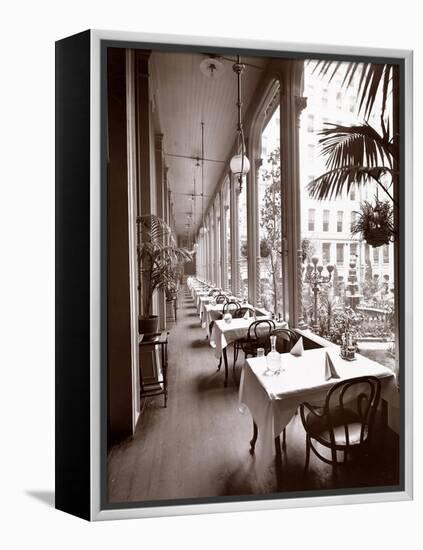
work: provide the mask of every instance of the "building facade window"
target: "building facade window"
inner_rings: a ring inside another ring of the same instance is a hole
[[[355,201],[356,199],[356,190],[354,186],[350,188],[349,195],[350,200]]]
[[[324,232],[328,232],[329,230],[330,210],[325,209],[324,211],[323,209],[323,230]]]
[[[374,247],[373,250],[373,261],[375,264],[379,264],[379,249],[378,247]]]
[[[338,211],[337,214],[337,232],[342,232],[343,230],[343,211]]]
[[[389,262],[389,245],[385,245],[387,244],[383,245],[383,263],[388,264]]]
[[[308,212],[308,231],[314,231],[315,229],[315,216],[316,210],[314,209],[309,209]]]

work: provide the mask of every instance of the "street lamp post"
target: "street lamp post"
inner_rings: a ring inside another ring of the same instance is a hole
[[[333,265],[327,263],[326,268],[328,275],[323,275],[324,266],[319,264],[319,259],[317,256],[313,256],[310,263],[306,266],[306,272],[305,281],[310,284],[311,289],[314,295],[313,318],[313,328],[316,333],[318,331],[319,327],[317,315],[318,305],[318,296],[323,286],[330,286],[330,282],[332,278],[332,273],[334,269]]]

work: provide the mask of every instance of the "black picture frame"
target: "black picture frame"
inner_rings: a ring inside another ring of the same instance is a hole
[[[347,502],[381,502],[387,500],[405,500],[412,497],[412,370],[411,343],[412,334],[411,239],[411,202],[412,198],[411,151],[412,130],[411,103],[412,53],[408,51],[394,51],[326,46],[263,43],[250,41],[232,41],[210,38],[167,36],[88,30],[56,42],[56,384],[56,508],[87,520],[109,519],[286,507]],[[107,223],[105,173],[106,138],[105,121],[106,104],[105,53],[108,47],[151,49],[170,51],[203,51],[206,46],[220,52],[283,57],[334,59],[361,61],[376,59],[382,62],[396,63],[400,66],[401,142],[401,177],[405,184],[402,188],[400,219],[400,296],[400,355],[403,368],[401,372],[402,472],[400,486],[391,491],[327,491],[307,497],[295,493],[282,499],[270,494],[257,497],[229,497],[134,503],[108,504],[106,496],[106,405],[107,397],[105,340],[107,336],[105,314],[107,297],[105,276]]]

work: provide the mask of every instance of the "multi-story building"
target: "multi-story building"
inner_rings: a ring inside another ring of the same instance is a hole
[[[300,130],[300,156],[302,195],[301,199],[302,219],[302,237],[310,240],[316,254],[324,265],[330,263],[336,266],[340,280],[346,281],[351,257],[356,260],[359,285],[363,282],[366,276],[366,270],[371,270],[372,277],[377,275],[381,282],[393,283],[393,244],[373,248],[361,239],[361,235],[352,236],[350,230],[360,209],[360,204],[365,200],[371,202],[378,193],[381,200],[383,192],[377,190],[377,184],[368,183],[361,187],[355,186],[334,199],[321,201],[310,198],[307,188],[310,181],[326,172],[325,161],[319,145],[319,131],[331,123],[349,126],[363,121],[358,112],[357,88],[354,84],[348,88],[342,87],[343,74],[339,73],[336,78],[329,82],[313,73],[313,64],[306,66],[304,95],[307,99],[307,106],[302,115]],[[379,122],[377,118],[377,105],[369,121],[371,125],[377,128]]]
[[[310,241],[313,251],[323,265],[332,264],[336,266],[340,282],[347,282],[350,259],[355,258],[360,286],[371,270],[371,277],[377,276],[382,285],[391,287],[393,283],[394,263],[392,244],[376,248],[371,247],[358,235],[352,236],[350,230],[360,209],[360,204],[365,200],[371,202],[378,193],[377,185],[369,183],[361,187],[355,186],[333,199],[323,201],[310,198],[307,187],[310,181],[326,172],[325,161],[319,145],[319,133],[327,124],[334,123],[348,126],[360,122],[355,86],[342,87],[343,77],[341,73],[330,83],[313,73],[313,64],[307,64],[305,72],[305,82],[304,95],[307,99],[307,106],[301,117],[300,132],[301,208],[302,238]],[[280,124],[278,108],[263,133],[262,142],[263,171],[270,168],[267,156],[280,145],[279,132]],[[378,123],[375,113],[369,122],[376,127]],[[261,181],[260,197],[264,194],[265,183]],[[379,192],[379,199],[382,199],[383,192]]]

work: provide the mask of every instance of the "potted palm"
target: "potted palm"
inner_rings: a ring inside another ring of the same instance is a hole
[[[382,245],[387,244],[392,240],[394,235],[393,218],[393,209],[389,201],[379,201],[377,198],[374,205],[365,200],[360,206],[361,211],[357,213],[358,215],[357,220],[352,224],[351,229],[352,235],[361,234],[368,244],[374,247],[378,247]]]
[[[153,214],[137,217],[138,239],[138,257],[139,291],[142,291],[142,302],[141,307],[142,313],[139,318],[139,333],[145,333],[157,332],[158,316],[153,314],[153,295],[159,289],[169,290],[174,285],[174,272],[179,264],[191,260],[191,253],[185,249],[177,247],[171,228],[164,220]]]

